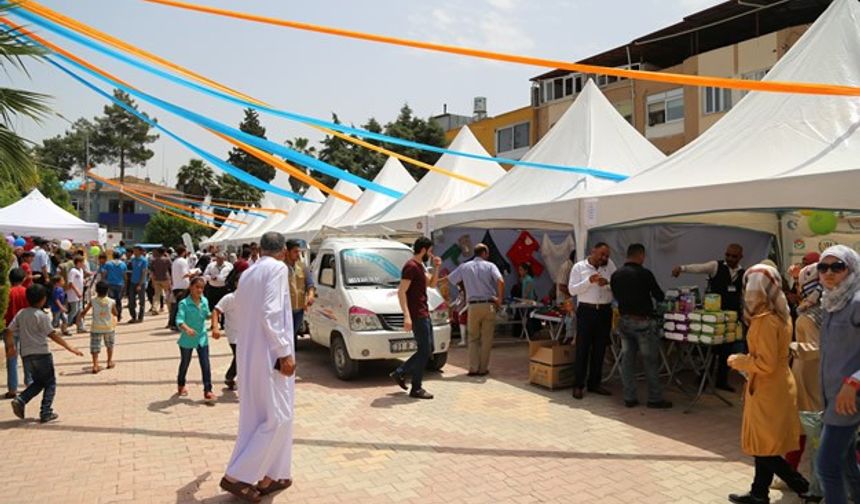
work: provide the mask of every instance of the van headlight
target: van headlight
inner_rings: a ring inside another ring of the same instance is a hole
[[[369,310],[355,306],[354,306],[349,309],[349,322],[350,330],[355,331],[367,331],[382,330],[383,328],[381,323],[377,314]]]
[[[433,326],[443,326],[449,324],[449,318],[448,305],[444,302],[435,308],[431,313],[431,322]]]

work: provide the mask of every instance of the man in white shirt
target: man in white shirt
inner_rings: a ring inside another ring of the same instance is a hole
[[[50,279],[50,274],[49,270],[50,266],[50,259],[48,254],[44,247],[47,243],[44,239],[38,238],[33,241],[37,245],[33,248],[34,258],[31,267],[35,283],[47,284]]]
[[[183,245],[177,248],[177,256],[173,261],[171,274],[172,282],[172,295],[173,299],[170,307],[169,322],[168,326],[171,330],[178,331],[176,324],[176,316],[179,302],[187,295],[187,290],[189,286],[189,279],[192,273],[187,258],[187,251]]]
[[[602,386],[602,370],[606,349],[609,343],[612,320],[612,304],[613,297],[609,282],[616,269],[615,265],[610,259],[610,247],[605,243],[601,242],[596,244],[587,258],[575,264],[571,270],[568,285],[569,294],[577,299],[576,318],[577,341],[576,346],[575,374],[573,397],[577,399],[583,399],[583,389],[587,386],[588,391],[601,395],[612,395],[609,391]]]
[[[227,277],[233,268],[233,265],[225,261],[225,257],[223,252],[215,252],[214,260],[209,262],[203,274],[207,282],[205,294],[210,305],[214,308],[227,292],[226,283]]]
[[[81,311],[84,298],[84,260],[82,256],[75,256],[74,261],[74,265],[69,271],[67,277],[67,299],[69,307],[68,317],[70,322],[74,322],[77,327],[77,334],[85,333],[83,319],[76,316]]]

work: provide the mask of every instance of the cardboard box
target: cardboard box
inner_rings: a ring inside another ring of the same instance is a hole
[[[552,366],[536,362],[530,362],[529,367],[529,381],[530,383],[542,386],[552,390],[569,387],[573,385],[575,373],[573,364],[567,364],[556,366]]]
[[[549,340],[538,340],[529,342],[529,361],[552,366],[556,366],[568,364],[573,364],[575,354],[573,345],[564,345],[557,341]]]

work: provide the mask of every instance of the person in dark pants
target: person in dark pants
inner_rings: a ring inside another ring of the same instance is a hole
[[[40,422],[45,423],[59,418],[52,408],[56,390],[56,379],[52,355],[48,343],[49,338],[80,358],[84,354],[69,345],[52,326],[50,316],[43,309],[47,301],[47,290],[43,285],[35,284],[27,288],[26,295],[29,306],[18,312],[5,332],[6,353],[7,357],[16,357],[16,351],[13,335],[18,335],[21,355],[26,370],[33,380],[20,395],[12,400],[12,411],[19,419],[25,419],[25,405],[43,391],[40,412]]]
[[[672,403],[664,400],[662,387],[659,376],[660,358],[660,337],[657,330],[653,300],[662,301],[665,297],[652,272],[643,266],[646,256],[645,247],[641,244],[631,244],[627,251],[627,262],[611,276],[611,288],[620,312],[619,330],[622,340],[621,374],[624,390],[624,403],[627,408],[638,406],[639,402],[637,398],[636,358],[638,353],[642,354],[648,392],[647,408],[666,409],[672,407]]]
[[[824,290],[821,304],[825,314],[822,322],[820,338],[821,372],[821,385],[824,401],[823,427],[816,465],[824,493],[825,501],[829,504],[842,504],[847,503],[846,486],[854,502],[860,502],[860,470],[857,463],[855,446],[857,432],[860,425],[860,401],[857,396],[860,391],[860,255],[848,246],[837,245],[824,250],[817,266],[820,281]]]
[[[418,350],[402,365],[390,374],[394,380],[403,390],[407,390],[405,375],[411,374],[412,387],[410,397],[421,399],[432,399],[433,395],[425,390],[422,383],[423,373],[433,349],[433,335],[427,298],[427,286],[435,288],[437,284],[441,258],[432,255],[432,241],[425,236],[417,239],[413,245],[414,256],[404,265],[397,297],[404,314],[404,330],[413,332]],[[432,275],[427,273],[424,263],[431,257],[434,265]]]
[[[186,387],[186,374],[192,358],[192,353],[196,350],[201,370],[202,379],[204,386],[204,400],[209,401],[214,400],[212,386],[207,329],[206,325],[211,315],[207,299],[202,295],[205,282],[200,276],[191,281],[189,288],[189,295],[179,303],[176,319],[177,325],[181,332],[179,343],[181,360],[177,377],[178,396],[184,396],[188,394]]]
[[[583,399],[583,390],[586,386],[588,391],[601,395],[612,395],[602,384],[602,371],[606,348],[609,342],[612,322],[612,292],[610,286],[610,279],[616,268],[610,257],[610,247],[605,243],[601,242],[596,244],[587,258],[575,264],[571,270],[568,286],[569,293],[578,299],[576,312],[577,326],[575,373],[573,397],[577,399]]]
[[[707,292],[721,295],[722,310],[734,311],[741,315],[743,311],[743,278],[745,271],[740,262],[743,257],[743,247],[738,244],[729,244],[725,253],[725,260],[707,262],[700,264],[692,264],[673,267],[672,276],[677,277],[682,273],[708,274],[708,287]],[[729,384],[727,359],[734,349],[734,343],[718,345],[717,350],[717,371],[716,388],[732,392],[736,390]]]
[[[177,247],[177,256],[173,261],[171,270],[172,292],[173,299],[170,308],[168,328],[177,331],[176,317],[178,306],[181,301],[187,294],[187,290],[189,285],[190,269],[187,258],[187,251],[183,246]]]
[[[133,250],[133,256],[129,262],[131,270],[130,275],[128,291],[129,297],[129,311],[131,319],[129,323],[139,323],[143,321],[145,310],[147,283],[149,276],[149,263],[147,259],[144,255],[143,247],[135,246]]]

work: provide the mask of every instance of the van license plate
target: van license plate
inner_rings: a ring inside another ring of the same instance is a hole
[[[402,353],[415,351],[418,348],[414,339],[401,339],[397,340],[390,340],[390,349],[391,353]]]

